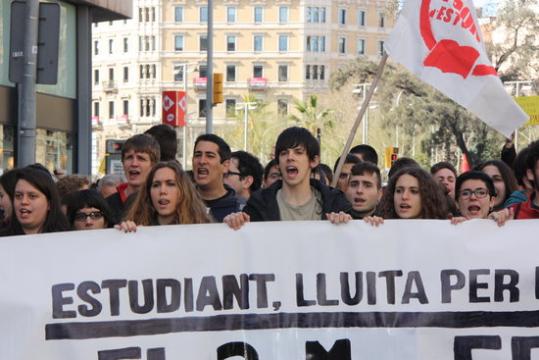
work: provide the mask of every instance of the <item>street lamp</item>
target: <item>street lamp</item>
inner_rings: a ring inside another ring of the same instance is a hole
[[[244,151],[247,151],[247,147],[248,143],[247,144],[248,128],[248,114],[249,110],[253,110],[257,108],[257,103],[255,102],[241,102],[236,104],[236,109],[239,110],[243,110],[244,112]]]

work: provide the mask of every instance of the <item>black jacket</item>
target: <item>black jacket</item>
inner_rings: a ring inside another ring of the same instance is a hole
[[[282,181],[277,181],[269,188],[260,190],[252,194],[243,210],[246,213],[250,216],[250,221],[277,221],[281,220],[280,214],[277,201],[277,192],[282,186]],[[322,219],[326,219],[325,214],[327,213],[343,211],[347,212],[351,209],[351,205],[340,190],[334,189],[322,184],[317,180],[311,179],[309,184],[320,192],[322,199]]]
[[[227,192],[225,195],[217,199],[209,200],[204,200],[205,205],[209,208],[211,215],[216,222],[223,222],[224,217],[232,213],[241,211],[241,204],[240,200],[236,196],[234,190],[229,187],[225,185]]]

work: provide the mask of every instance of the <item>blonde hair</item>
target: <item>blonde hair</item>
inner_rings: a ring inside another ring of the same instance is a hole
[[[179,198],[178,205],[176,209],[176,224],[194,224],[209,223],[213,221],[207,212],[206,206],[185,172],[182,169],[180,164],[173,159],[172,161],[160,162],[153,166],[146,180],[145,184],[139,191],[134,203],[131,207],[125,219],[133,221],[138,225],[155,225],[157,222],[157,213],[152,203],[151,194],[151,186],[155,175],[158,170],[164,168],[169,168],[175,173],[176,183],[179,190]]]

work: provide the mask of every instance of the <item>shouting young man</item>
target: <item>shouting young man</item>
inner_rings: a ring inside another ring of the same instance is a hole
[[[330,188],[311,178],[311,172],[319,163],[320,146],[317,140],[306,128],[292,127],[283,131],[279,136],[276,143],[275,152],[282,178],[271,186],[252,194],[242,212],[228,215],[224,220],[231,227],[238,230],[245,222],[252,221],[305,220],[318,220],[327,219],[334,223],[346,222],[351,219],[350,215],[345,213],[351,206],[341,191]]]
[[[363,161],[351,167],[349,182],[345,193],[346,197],[352,205],[352,208],[349,212],[353,219],[363,219],[364,217],[373,215],[382,196],[381,176],[379,168],[374,164],[370,162],[363,162]]]

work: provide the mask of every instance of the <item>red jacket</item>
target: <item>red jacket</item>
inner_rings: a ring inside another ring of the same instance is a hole
[[[527,201],[522,203],[516,204],[510,207],[514,211],[515,219],[539,219],[539,207],[534,204],[534,200],[537,192],[531,194]]]

